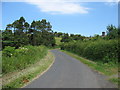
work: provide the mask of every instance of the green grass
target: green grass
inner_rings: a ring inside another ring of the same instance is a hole
[[[55,37],[56,43],[56,45],[60,45],[62,43],[60,42],[62,38],[60,37]]]
[[[6,77],[4,75],[3,79],[3,86],[4,89],[9,88],[9,89],[12,88],[18,88],[23,87],[23,86],[28,84],[31,80],[34,80],[36,76],[41,75],[41,73],[42,73],[49,68],[49,66],[53,63],[54,59],[54,57],[52,53],[50,52],[48,52],[47,56],[34,64],[27,68],[19,72],[11,74],[11,77],[10,75],[6,75]],[[5,78],[7,79],[5,80],[4,81]],[[10,83],[7,83],[8,82]]]
[[[113,63],[113,65],[108,63],[109,64],[105,63],[107,64],[103,64],[102,62],[96,62],[86,59],[75,54],[64,50],[60,50],[63,52],[64,52],[69,55],[77,59],[78,60],[79,60],[83,63],[87,65],[94,70],[101,74],[107,75],[109,77],[113,75],[118,74],[118,65],[114,65]],[[111,80],[111,81],[116,84],[117,82],[118,84],[118,79],[117,78],[113,80]],[[111,79],[111,78],[110,77],[110,79]]]
[[[120,78],[116,78],[118,77],[114,78],[116,77],[108,79],[112,82],[113,82],[118,85],[120,82]]]
[[[47,54],[47,50],[49,50],[44,46],[28,46],[22,47],[18,49],[16,49],[13,47],[7,46],[9,47],[7,47],[1,52],[3,53],[2,58],[2,71],[3,75],[17,71],[25,69],[27,67],[28,67],[33,64],[37,62],[41,59]]]

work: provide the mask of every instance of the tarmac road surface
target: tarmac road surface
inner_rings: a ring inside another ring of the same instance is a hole
[[[49,70],[37,79],[33,81],[28,85],[23,88],[113,88],[117,86],[111,83],[112,82],[107,81],[105,76],[99,74],[93,70],[91,69],[86,65],[68,55],[58,50],[52,50],[50,51],[54,54],[55,58],[55,62],[54,63]]]

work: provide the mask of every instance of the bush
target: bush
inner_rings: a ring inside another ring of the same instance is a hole
[[[3,49],[3,53],[7,58],[7,56],[11,57],[14,53],[15,51],[15,47],[6,46],[4,50]]]
[[[32,64],[33,64],[42,59],[47,53],[47,48],[44,46],[37,46],[39,47],[35,46],[29,46],[21,47],[18,49],[14,49],[14,47],[9,47],[11,46],[7,47],[2,51],[5,52],[9,52],[10,50],[10,54],[12,53],[14,54],[9,57],[5,55],[7,54],[5,53],[3,53],[2,62],[2,73],[5,74],[7,73],[16,71],[21,70],[31,65]]]
[[[92,60],[97,61],[99,60],[103,62],[104,63],[112,62],[117,63],[118,61],[118,40],[107,40],[99,39],[95,41],[82,41],[72,42],[61,44],[61,49],[65,50],[70,51],[86,58]]]
[[[100,41],[92,42],[85,48],[83,56],[89,59],[96,60],[101,60],[106,63],[110,62],[108,61],[113,61],[117,62],[118,57],[117,53],[118,55],[118,44],[117,40],[108,40],[110,41],[104,40],[98,40]]]

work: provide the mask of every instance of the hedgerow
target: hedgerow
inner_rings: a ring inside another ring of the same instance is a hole
[[[70,51],[79,55],[88,59],[96,61],[100,61],[104,63],[112,62],[117,63],[118,61],[118,40],[109,40],[99,39],[95,41],[89,41],[91,40],[87,41],[83,41],[71,42],[61,44],[61,49],[64,50]]]

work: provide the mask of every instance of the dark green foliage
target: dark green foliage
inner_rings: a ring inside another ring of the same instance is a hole
[[[68,33],[64,34],[64,36],[62,38],[61,42],[69,42],[73,39],[70,38]]]
[[[11,41],[9,40],[14,40],[14,38],[13,34],[11,30],[4,30],[6,31],[2,32],[2,37],[4,41],[8,40]]]
[[[116,40],[108,40],[110,41],[104,40],[97,40],[99,41],[91,42],[85,49],[83,55],[84,57],[94,60],[101,60],[105,63],[107,63],[111,61],[117,63],[118,61],[118,41]]]
[[[61,32],[54,32],[54,35],[57,37],[62,37],[64,34]]]
[[[110,26],[107,26],[107,35],[106,39],[118,39],[119,35],[118,37],[120,30],[119,29],[112,25],[108,25]]]
[[[76,41],[82,41],[87,37],[82,36],[79,34],[71,34],[69,35],[68,33],[64,33],[62,36],[62,38],[61,42],[65,42]]]
[[[118,61],[118,40],[106,40],[98,39],[100,40],[93,41],[89,41],[85,42],[81,41],[65,43],[61,45],[61,49],[70,51],[75,53],[88,59],[97,61],[99,60],[105,63],[112,62],[117,63]]]
[[[82,40],[86,37],[79,35],[81,34],[75,34],[77,35],[71,34],[70,37],[72,37],[73,40]]]
[[[5,47],[5,48],[3,52],[4,56],[9,57],[10,57],[14,54],[15,50],[15,47],[12,47],[9,46]]]
[[[120,29],[119,29],[112,25],[108,26],[107,27],[107,34],[106,36],[102,36],[96,35],[93,37],[85,37],[78,35],[71,34],[70,37],[72,37],[73,40],[76,40],[74,41],[73,41],[66,43],[62,43],[61,45],[61,49],[65,50],[70,51],[86,58],[92,60],[96,61],[100,61],[104,63],[112,62],[117,63],[118,63],[118,55],[119,51],[118,44],[119,46],[118,41],[120,40],[118,40]]]
[[[15,44],[16,46],[17,42],[11,41],[2,41],[2,49],[6,48],[4,47],[6,46],[10,46],[14,47]]]
[[[7,29],[3,31],[2,34],[2,41],[3,39],[2,44],[3,42],[2,48],[4,49],[5,46],[14,46],[16,48],[26,45],[32,45],[36,46],[41,45],[45,45],[50,47],[55,46],[55,41],[54,34],[52,30],[52,26],[51,26],[50,22],[47,22],[46,19],[43,19],[40,21],[41,20],[37,21],[33,21],[31,24],[31,25],[27,22],[26,21],[24,18],[25,17],[20,17],[20,19],[15,21],[11,24],[8,24],[6,28]]]

